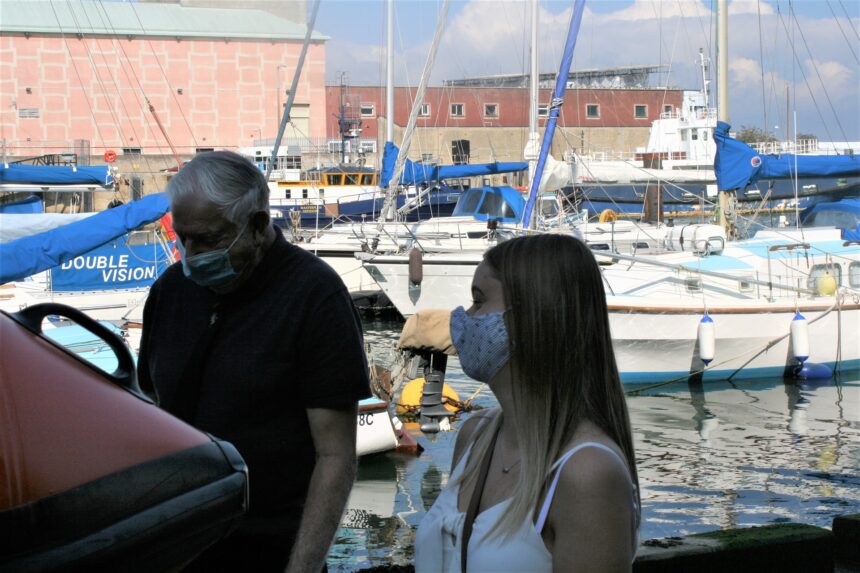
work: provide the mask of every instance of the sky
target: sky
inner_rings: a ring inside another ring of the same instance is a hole
[[[824,141],[860,141],[860,2],[853,0],[729,0],[729,119],[734,129],[757,127],[785,140],[787,117],[791,122],[788,135],[811,134]],[[651,85],[700,90],[702,82],[697,60],[700,48],[711,57],[712,101],[716,102],[715,0],[589,0],[586,7],[574,54],[573,69],[664,64],[664,71],[651,77]],[[529,4],[524,0],[452,0],[429,85],[441,85],[442,80],[506,73],[528,73]],[[385,3],[381,0],[322,0],[315,28],[327,36],[327,83],[336,84],[344,76],[351,85],[383,85],[385,74]],[[443,4],[442,0],[394,0],[395,85],[416,87],[419,82]],[[541,73],[558,70],[574,1],[539,0],[539,53]]]

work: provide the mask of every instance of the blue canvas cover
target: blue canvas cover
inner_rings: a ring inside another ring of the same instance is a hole
[[[44,211],[42,199],[34,195],[30,195],[22,200],[17,202],[0,205],[0,214],[34,214],[41,213]]]
[[[115,182],[108,166],[51,166],[16,164],[2,165],[0,172],[0,184],[30,184],[53,185],[91,185],[108,186]]]
[[[529,165],[525,162],[499,162],[476,164],[452,165],[448,166],[430,165],[406,160],[404,168],[404,172],[401,178],[401,185],[418,185],[427,181],[439,181],[451,178],[461,178],[515,172],[526,170]]]
[[[486,221],[492,219],[502,222],[515,223],[520,222],[525,205],[525,200],[520,192],[510,186],[501,186],[497,187],[473,187],[462,194],[454,210],[453,216],[471,216],[477,220]]]
[[[396,145],[389,141],[385,144],[384,148],[380,178],[380,182],[381,186],[387,188],[392,177],[394,168],[399,154],[399,149]]]
[[[730,137],[729,132],[731,125],[719,121],[713,133],[717,149],[714,166],[719,190],[743,189],[754,184],[760,179],[779,179],[797,177],[847,177],[860,176],[860,157],[853,155],[796,155],[792,154],[774,155],[761,155],[744,143]]]
[[[51,289],[56,292],[89,291],[141,288],[150,286],[167,267],[170,263],[160,244],[154,243],[147,245],[128,245],[128,235],[124,235],[107,244],[73,258],[52,269],[51,274]]]
[[[844,240],[860,240],[860,198],[845,198],[838,201],[816,203],[803,210],[800,215],[801,226],[834,226],[841,229],[841,235]]]
[[[140,200],[100,212],[86,219],[69,224],[65,226],[0,245],[0,284],[21,279],[70,261],[125,234],[146,224],[157,220],[169,210],[169,201],[165,192],[146,196]]]

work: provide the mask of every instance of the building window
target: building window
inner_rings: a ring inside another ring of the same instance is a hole
[[[691,132],[691,140],[695,141],[698,140],[698,130],[696,129],[692,129]]]
[[[595,119],[600,118],[600,111],[599,104],[586,104],[586,117],[590,119]]]
[[[18,108],[18,117],[23,119],[40,118],[40,112],[39,108]]]
[[[452,103],[450,106],[450,117],[465,117],[464,108],[464,104],[460,103]]]
[[[672,114],[673,112],[673,107],[671,104],[667,104],[663,106],[663,112],[666,114]]]
[[[377,149],[377,144],[376,140],[368,140],[364,139],[359,141],[358,150],[363,153],[376,153]]]
[[[681,129],[680,131],[681,137],[681,141],[687,141],[688,138],[687,135],[688,130],[686,129]]]
[[[636,104],[634,107],[634,115],[635,119],[648,119],[648,109],[647,105],[641,104]]]
[[[375,105],[372,103],[360,103],[360,115],[363,117],[375,117]]]
[[[709,137],[709,130],[707,129],[703,129],[702,132],[702,138],[704,141],[708,141]]]
[[[499,115],[499,108],[498,104],[494,103],[484,103],[484,117],[493,118],[497,118]]]
[[[303,199],[307,199],[308,197],[308,189],[304,188],[303,190],[302,188],[302,197]],[[323,191],[322,189],[321,191]]]
[[[419,117],[429,117],[431,112],[431,109],[430,104],[426,103],[422,103],[419,109]]]
[[[538,107],[538,114],[537,112],[538,117],[548,117],[549,113],[549,106],[546,104],[539,104]]]
[[[122,154],[125,155],[141,155],[141,148],[136,147],[134,148],[122,148]]]

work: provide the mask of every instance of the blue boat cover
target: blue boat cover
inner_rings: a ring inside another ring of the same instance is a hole
[[[450,178],[459,178],[515,172],[526,170],[529,165],[525,162],[495,162],[491,163],[442,166],[411,161],[407,159],[404,164],[404,170],[400,180],[400,185],[417,185],[429,181],[439,181]],[[393,143],[387,142],[384,150],[380,180],[382,187],[387,187],[393,175],[393,171],[399,151]]]
[[[822,202],[816,203],[805,209],[800,213],[800,221],[802,226],[833,226],[841,229],[841,239],[855,241],[860,239],[860,198],[853,197],[831,202]]]
[[[501,222],[516,223],[520,221],[525,207],[525,200],[520,192],[510,186],[501,186],[497,187],[473,187],[466,191],[460,198],[453,212],[453,216],[469,216],[482,221],[493,219]]]
[[[160,218],[169,210],[169,200],[165,192],[146,196],[140,200],[100,212],[92,216],[65,226],[0,245],[0,284],[22,279],[45,270],[64,264],[131,231]]]
[[[28,184],[51,185],[92,185],[107,186],[112,184],[114,180],[108,166],[49,166],[18,164],[0,165],[0,184]]]
[[[860,176],[860,157],[853,155],[796,155],[792,154],[774,155],[764,155],[758,153],[743,142],[731,138],[729,134],[730,125],[719,121],[713,133],[717,149],[714,166],[719,190],[743,189],[754,184],[760,179],[776,179],[798,177],[847,177]]]
[[[8,203],[0,205],[0,214],[33,214],[42,213],[44,210],[42,200],[35,195],[30,195],[19,201],[12,203]]]
[[[387,141],[384,148],[380,178],[380,183],[381,187],[388,188],[390,180],[393,176],[393,172],[399,153],[399,149],[393,142]]]

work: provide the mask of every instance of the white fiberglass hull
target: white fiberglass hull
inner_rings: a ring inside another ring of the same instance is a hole
[[[704,314],[703,305],[692,305],[682,309],[670,302],[643,307],[640,301],[630,301],[629,297],[608,298],[611,331],[616,358],[623,382],[630,384],[659,382],[701,373],[704,380],[778,377],[790,372],[798,364],[792,353],[790,327],[796,308],[779,302],[753,301],[741,303],[723,303],[707,308],[715,328],[715,352],[713,360],[707,368],[699,357],[698,326]],[[814,300],[799,302],[798,309],[807,320],[810,344],[809,362],[825,364],[844,373],[860,371],[860,304],[843,302],[840,309],[834,297],[821,297]]]
[[[41,303],[53,302],[73,307],[97,320],[122,321],[142,315],[142,309],[148,295],[149,287],[136,289],[125,289],[85,292],[58,292],[47,290],[37,283],[27,282],[19,282],[4,286],[0,292],[0,309],[9,312],[16,312],[26,307]]]
[[[393,450],[398,446],[398,438],[392,422],[387,403],[375,398],[371,398],[360,401],[357,422],[356,454],[360,456]]]

